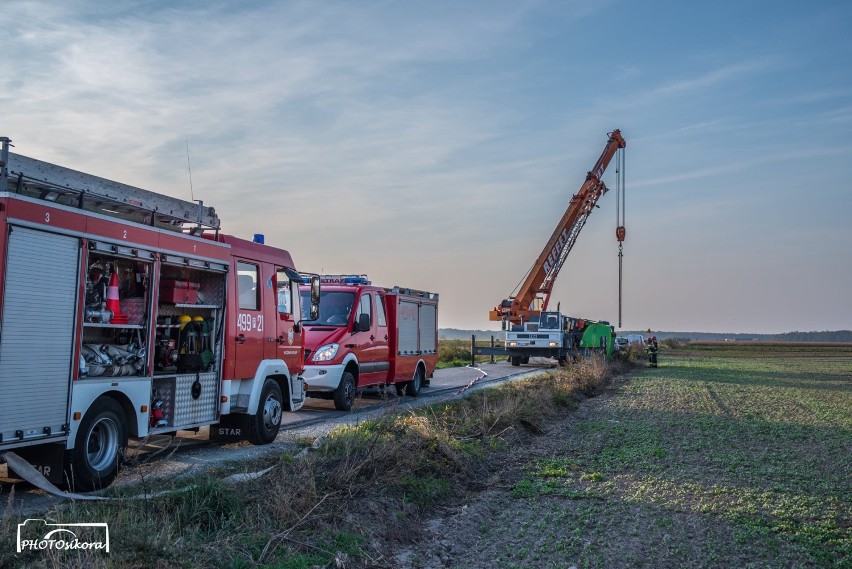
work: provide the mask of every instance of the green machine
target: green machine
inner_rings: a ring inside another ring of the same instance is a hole
[[[609,323],[604,321],[598,322],[586,320],[586,323],[580,343],[580,347],[584,354],[599,353],[604,353],[607,359],[612,358],[614,337],[615,337],[614,329]]]

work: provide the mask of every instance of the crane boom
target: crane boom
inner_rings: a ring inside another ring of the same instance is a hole
[[[601,178],[610,162],[618,150],[625,148],[626,144],[619,129],[610,132],[608,141],[600,157],[592,170],[587,173],[586,179],[577,194],[573,195],[566,210],[551,236],[514,297],[504,300],[488,313],[491,321],[505,320],[516,324],[534,317],[547,307],[555,280],[587,219],[600,197],[608,190]]]

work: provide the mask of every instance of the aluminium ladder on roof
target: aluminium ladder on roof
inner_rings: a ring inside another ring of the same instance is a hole
[[[220,221],[213,207],[205,207],[201,201],[195,203],[146,190],[10,152],[11,140],[1,136],[2,150],[0,154],[0,190],[21,193],[25,186],[30,195],[57,202],[60,195],[67,201],[71,197],[82,208],[84,201],[94,203],[97,208],[107,212],[117,213],[116,208],[122,213],[143,211],[150,215],[151,225],[157,225],[153,221],[178,227],[186,223],[209,229],[219,229]]]

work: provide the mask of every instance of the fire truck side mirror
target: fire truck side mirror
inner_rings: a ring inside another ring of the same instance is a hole
[[[311,299],[310,314],[310,319],[315,322],[319,317],[319,310],[321,287],[319,275],[312,275],[310,279],[310,295]]]
[[[321,293],[320,277],[317,275],[313,275],[310,280],[311,292],[311,301],[312,305],[318,306],[320,302],[320,291]]]
[[[371,326],[370,315],[365,313],[360,314],[358,319],[356,331],[361,332],[365,332],[370,330]]]

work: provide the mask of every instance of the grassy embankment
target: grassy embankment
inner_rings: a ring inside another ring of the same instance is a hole
[[[530,462],[526,477],[513,492],[530,512],[530,521],[570,530],[536,536],[536,551],[507,551],[498,566],[514,566],[547,558],[554,549],[581,566],[790,566],[852,567],[852,347],[838,346],[729,344],[685,347],[663,353],[659,369],[648,369],[626,384],[618,398],[596,401],[596,413],[576,425],[576,433],[551,457]]]
[[[3,537],[0,546],[0,566],[111,567],[271,567],[286,569],[333,566],[336,560],[348,559],[346,566],[372,565],[382,558],[373,545],[378,539],[409,543],[418,536],[412,531],[435,506],[481,488],[490,461],[497,460],[518,432],[541,432],[547,419],[591,393],[605,380],[611,370],[601,361],[593,361],[530,381],[472,393],[467,398],[334,430],[320,448],[303,458],[277,454],[251,464],[233,465],[193,478],[151,482],[110,492],[117,496],[135,496],[143,490],[160,491],[165,486],[177,490],[169,495],[148,500],[124,499],[113,502],[83,502],[55,507],[45,516],[57,522],[108,522],[111,539],[109,555],[87,551],[46,551],[15,555],[16,525],[24,520],[12,509],[13,495],[0,524]],[[259,479],[230,486],[222,478],[235,471],[251,472],[272,466],[272,471]],[[140,471],[157,469],[155,462]],[[394,566],[385,558],[381,566]]]

